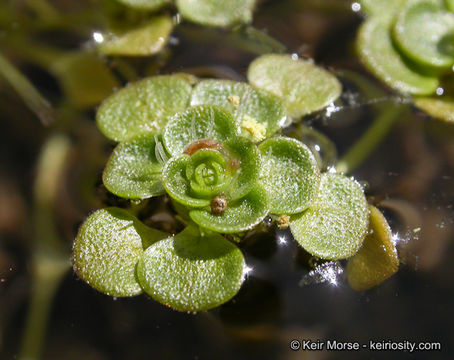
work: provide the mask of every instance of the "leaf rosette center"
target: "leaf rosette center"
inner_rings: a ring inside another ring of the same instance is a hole
[[[210,198],[226,190],[231,181],[231,172],[228,166],[228,162],[223,154],[216,150],[206,149],[201,149],[192,155],[186,166],[186,177],[189,183],[192,193],[196,196],[204,198]]]

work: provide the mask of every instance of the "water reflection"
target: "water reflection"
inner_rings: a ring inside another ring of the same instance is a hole
[[[92,36],[94,41],[97,43],[102,43],[104,41],[104,37],[102,33],[100,32],[93,32]]]
[[[333,286],[338,286],[339,284],[340,278],[344,271],[339,261],[331,261],[318,266],[303,277],[299,283],[299,286],[303,286],[307,285],[327,283]]]
[[[314,155],[316,159],[320,169],[325,170],[335,165],[337,161],[337,150],[335,145],[327,136],[311,127],[307,126],[302,123],[297,123],[285,129],[285,135],[295,138],[299,140],[309,147],[309,148]]]
[[[219,312],[220,319],[225,326],[233,327],[236,326],[254,326],[258,324],[263,324],[276,323],[280,316],[282,301],[278,290],[272,282],[251,276],[246,282],[234,300],[222,307]]]

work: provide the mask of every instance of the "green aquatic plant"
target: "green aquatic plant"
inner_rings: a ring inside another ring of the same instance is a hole
[[[175,235],[148,227],[128,210],[112,207],[95,211],[80,228],[74,243],[73,262],[76,273],[98,291],[114,296],[132,296],[144,292],[159,302],[181,311],[198,311],[213,308],[231,299],[239,290],[244,280],[247,267],[242,253],[235,242],[241,242],[245,233],[254,229],[267,218],[274,219],[281,229],[289,228],[297,243],[311,254],[323,259],[347,259],[358,253],[367,234],[369,221],[369,208],[362,188],[358,182],[339,173],[321,172],[313,152],[302,141],[282,135],[282,128],[304,115],[319,110],[333,102],[341,94],[341,85],[335,76],[306,60],[295,59],[287,55],[265,55],[252,62],[247,73],[250,83],[213,79],[197,79],[186,74],[163,75],[144,79],[129,85],[104,100],[97,112],[96,121],[101,132],[110,139],[118,142],[104,170],[103,183],[109,191],[119,197],[136,201],[166,195],[171,198],[178,218],[187,228]]]
[[[252,12],[255,6],[256,0],[233,0],[227,1],[205,0],[116,0],[132,8],[140,10],[153,11],[158,10],[167,5],[174,4],[182,16],[193,22],[208,26],[222,26],[220,27],[230,26],[234,24],[250,22],[252,17]]]
[[[175,25],[179,24],[181,20],[185,20],[202,25],[213,27],[231,28],[235,26],[249,24],[252,19],[252,14],[256,4],[256,0],[237,0],[225,1],[203,0],[111,0],[112,2],[120,5],[116,12],[130,14],[125,16],[127,21],[119,23],[113,15],[108,28],[102,32],[95,32],[94,38],[100,52],[105,55],[112,56],[147,56],[159,53],[166,44]],[[170,9],[175,8],[178,16],[173,20],[166,8]]]
[[[361,4],[367,16],[358,33],[357,46],[360,59],[367,69],[390,87],[407,96],[412,96],[415,105],[432,116],[449,121],[454,119],[454,107],[452,81],[452,71],[454,63],[454,15],[451,1],[431,0],[407,0],[391,1],[363,0]]]
[[[72,179],[71,195],[77,194],[82,209],[110,206],[92,213],[80,228],[73,249],[73,265],[80,278],[101,292],[113,296],[132,296],[145,293],[167,306],[184,311],[197,311],[217,307],[236,295],[249,271],[242,253],[255,256],[249,249],[263,231],[275,231],[271,223],[293,235],[296,243],[313,255],[307,265],[312,268],[321,263],[328,269],[334,259],[347,259],[346,276],[352,288],[361,291],[377,285],[398,271],[399,262],[388,224],[379,211],[371,205],[368,217],[363,189],[357,182],[333,171],[349,173],[366,159],[382,138],[402,108],[390,106],[379,115],[365,135],[338,162],[335,146],[328,138],[302,123],[286,127],[337,102],[342,89],[338,79],[311,61],[296,60],[296,55],[269,55],[258,58],[248,70],[248,83],[214,79],[198,79],[186,73],[147,78],[109,95],[122,84],[162,72],[171,57],[174,45],[182,41],[194,46],[218,43],[248,54],[285,53],[285,46],[250,24],[256,1],[107,0],[63,5],[45,1],[0,2],[0,20],[7,36],[1,36],[0,74],[13,88],[51,134],[46,141],[37,168],[32,215],[31,292],[27,320],[19,358],[36,358],[44,343],[47,316],[59,283],[71,265],[65,243],[67,206],[60,195],[68,179]],[[197,119],[222,118],[217,140],[201,139],[181,148],[181,133],[192,134],[193,126],[183,126],[185,112]],[[111,141],[119,142],[104,170],[103,184],[113,195],[94,196],[94,184],[104,158],[105,140],[100,139],[90,120],[91,110],[106,98],[97,115],[98,127]],[[435,98],[417,97],[415,103],[432,108],[432,114],[453,120],[453,103],[449,95]],[[311,8],[350,11],[348,2],[310,1],[296,4],[298,10]],[[1,84],[8,116],[25,125],[32,117],[23,115],[20,106],[11,107],[7,84]],[[378,8],[398,7],[403,0],[364,1],[363,8],[370,14]],[[182,122],[164,140],[164,130],[175,116]],[[184,164],[173,172],[170,167],[179,157]],[[208,29],[189,23],[194,23],[227,29]],[[446,0],[446,8],[454,11],[453,1]],[[153,219],[164,214],[168,223]],[[174,137],[180,142],[173,154]],[[379,98],[384,95],[375,93],[369,99]],[[369,89],[360,87],[360,94],[367,93]],[[172,187],[179,173],[181,181]],[[441,44],[449,45],[449,35]],[[42,77],[49,75],[50,85]],[[278,38],[285,39],[285,30]],[[285,238],[276,237],[277,244]]]

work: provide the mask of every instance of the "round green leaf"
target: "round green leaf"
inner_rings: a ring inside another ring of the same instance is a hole
[[[396,12],[398,12],[406,2],[408,0],[359,0],[360,5],[362,11],[369,15],[379,16],[383,17],[384,16],[394,16]]]
[[[316,160],[311,151],[302,143],[294,139],[281,137],[266,140],[259,147],[262,157],[262,165],[260,177],[260,181],[268,195],[268,205],[271,213],[280,215],[287,214],[295,214],[303,211],[308,208],[318,191],[320,180],[320,175]]]
[[[74,269],[78,276],[94,288],[99,291],[112,296],[131,296],[139,294],[143,291],[136,280],[135,272],[136,265],[143,254],[143,249],[155,242],[169,236],[157,230],[147,227],[126,211],[118,208],[105,208],[97,211],[87,218],[79,230],[74,243],[73,254]]]
[[[259,178],[261,162],[259,151],[255,145],[247,139],[241,138],[234,138],[226,142],[225,145],[227,151],[233,161],[237,161],[237,171],[233,173],[234,177],[227,196],[229,200],[234,200],[244,196],[257,184]]]
[[[179,156],[171,158],[166,164],[162,172],[162,179],[164,187],[169,195],[175,200],[187,206],[194,207],[204,207],[210,205],[210,200],[205,198],[199,198],[193,193],[186,174],[186,170],[191,159],[190,156],[184,154]]]
[[[445,0],[445,4],[448,10],[451,10],[449,11],[454,12],[454,0]]]
[[[172,19],[168,16],[158,16],[150,19],[146,24],[121,34],[113,34],[106,38],[99,46],[100,51],[106,55],[129,56],[148,56],[158,53],[165,45],[173,27]]]
[[[193,227],[189,227],[174,237],[157,242],[146,250],[137,267],[137,273],[139,281],[145,292],[157,301],[176,310],[192,312],[206,310],[216,307],[230,300],[239,290],[244,280],[243,276],[245,264],[244,257],[239,249],[220,235],[213,233],[203,236]]]
[[[164,191],[161,181],[162,164],[158,160],[160,142],[156,147],[156,140],[160,141],[155,134],[149,133],[140,135],[119,144],[114,150],[103,172],[103,183],[108,190],[119,197],[131,199],[141,199],[161,195]]]
[[[134,8],[153,11],[153,10],[157,10],[167,4],[171,3],[171,0],[117,0],[120,2],[124,4]]]
[[[245,83],[226,80],[218,80],[210,79],[200,81],[194,88],[191,99],[191,106],[202,105],[217,105],[226,109],[233,115],[239,128],[245,119],[251,118],[264,126],[266,132],[265,137],[268,137],[275,133],[285,123],[286,117],[286,112],[279,98],[267,92],[256,89]]]
[[[414,100],[416,106],[433,117],[451,122],[454,122],[454,98],[450,97],[430,98],[432,97],[421,97]]]
[[[334,260],[351,257],[358,251],[362,244],[367,230],[369,214],[367,202],[361,186],[355,181],[340,174],[324,173],[321,177],[321,182],[317,197],[306,211],[293,217],[290,223],[290,229],[296,241],[308,252],[321,258]]]
[[[383,282],[397,272],[399,265],[399,261],[396,248],[392,240],[392,235],[391,230],[385,218],[379,210],[373,206],[370,207],[369,232],[364,241],[363,245],[356,255],[349,259],[346,269],[347,278],[350,285],[354,290],[361,291],[371,288]]]
[[[251,229],[266,217],[268,210],[266,200],[266,192],[262,189],[258,187],[252,190],[244,197],[234,201],[228,202],[225,212],[219,215],[213,214],[210,209],[197,209],[191,210],[189,214],[192,220],[199,225],[210,230],[222,233],[235,233]]]
[[[304,60],[295,60],[289,55],[270,54],[264,55],[254,60],[250,65],[248,71],[248,80],[254,86],[260,89],[266,90],[280,97],[287,109],[289,115],[293,117],[299,117],[319,110],[325,107],[337,99],[340,95],[342,91],[342,86],[335,76],[320,67],[314,65],[312,61]]]
[[[182,77],[176,75],[174,76],[158,76],[144,79],[136,82],[120,90],[106,99],[101,105],[98,110],[96,119],[98,127],[104,135],[113,140],[118,141],[124,141],[136,135],[146,132],[160,132],[167,122],[169,118],[176,113],[182,111],[187,107],[192,88],[188,81]]]
[[[51,71],[59,80],[65,94],[65,97],[71,105],[80,108],[90,108],[98,104],[111,94],[114,89],[119,86],[119,83],[105,62],[95,54],[77,51],[60,57],[54,63],[50,64]]]
[[[228,1],[210,0],[177,0],[176,3],[178,9],[182,16],[193,22],[208,26],[215,26],[224,27],[239,23],[246,23],[251,21],[252,17],[252,13],[256,0],[232,0]]]
[[[400,54],[395,48],[392,42],[389,20],[379,17],[372,17],[362,24],[360,28],[357,41],[357,45],[360,58],[365,67],[381,80],[391,87],[401,92],[416,95],[429,95],[435,92],[439,84],[438,78],[427,75],[424,75],[416,71]]]
[[[238,27],[228,34],[218,33],[219,38],[222,38],[237,49],[242,51],[246,51],[247,53],[260,55],[268,53],[286,53],[286,46],[268,34],[266,29],[262,30],[256,28],[251,25]],[[214,37],[212,41],[216,41]]]
[[[185,151],[186,147],[195,141],[209,139],[222,143],[233,137],[237,134],[237,128],[232,115],[221,108],[213,106],[198,106],[190,108],[183,112],[177,114],[170,119],[164,130],[163,138],[165,146],[169,152],[173,156],[181,154]]]
[[[413,61],[425,66],[445,69],[451,67],[454,63],[454,40],[453,36],[454,28],[454,14],[443,9],[438,1],[434,0],[414,0],[409,2],[399,13],[393,29],[396,43],[400,50]]]

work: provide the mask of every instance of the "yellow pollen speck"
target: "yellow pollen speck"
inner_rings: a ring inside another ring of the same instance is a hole
[[[287,229],[289,227],[290,221],[290,217],[286,215],[281,215],[283,216],[280,216],[277,222],[277,226],[281,229]]]
[[[266,129],[265,125],[259,123],[253,118],[247,115],[243,115],[243,120],[241,124],[241,128],[249,132],[252,136],[253,140],[257,142],[265,139]]]
[[[239,96],[235,95],[231,95],[227,97],[228,100],[233,106],[238,107],[240,102],[240,100]]]

